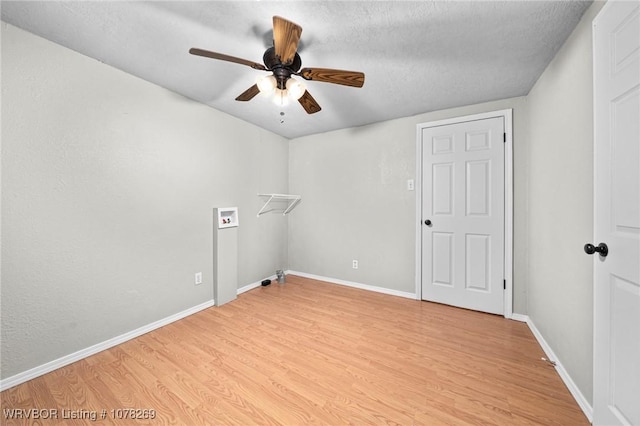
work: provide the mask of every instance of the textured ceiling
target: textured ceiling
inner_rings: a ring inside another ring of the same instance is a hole
[[[2,1],[2,20],[153,83],[289,138],[360,125],[452,107],[517,96],[526,95],[577,23],[591,2],[565,1],[516,1],[498,2],[476,1],[296,1],[194,1],[110,2]],[[323,109],[318,114],[307,115],[297,101],[282,109],[259,95],[250,102],[236,102],[235,97],[250,87],[263,72],[241,65],[190,55],[189,48],[197,47],[260,62],[265,49],[271,45],[272,15],[279,15],[300,25],[303,29],[299,51],[303,67],[324,67],[365,72],[364,88],[355,88],[319,82],[307,82],[307,88]],[[281,111],[286,114],[281,124]]]

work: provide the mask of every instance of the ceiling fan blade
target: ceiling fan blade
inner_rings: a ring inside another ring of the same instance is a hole
[[[304,68],[296,74],[307,80],[325,82],[355,87],[362,87],[364,83],[365,77],[364,73],[360,72],[320,68]]]
[[[190,54],[211,58],[231,62],[249,66],[255,69],[262,70],[267,70],[264,65],[251,61],[215,52],[205,50],[197,48],[191,48],[189,51]]]
[[[300,26],[292,22],[278,16],[273,16],[273,39],[276,56],[280,59],[281,63],[285,65],[290,65],[294,60],[298,45],[302,30]]]
[[[235,100],[238,101],[248,101],[252,99],[254,97],[260,92],[258,87],[257,84],[255,84],[238,96]]]
[[[309,115],[320,111],[321,108],[315,99],[311,95],[308,91],[305,91],[303,95],[298,100],[299,102]]]

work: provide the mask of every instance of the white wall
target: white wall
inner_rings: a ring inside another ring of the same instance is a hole
[[[6,378],[213,299],[212,208],[239,205],[239,287],[258,281],[286,265],[287,226],[281,215],[254,216],[261,205],[258,192],[287,192],[287,140],[136,78],[2,22],[2,197],[1,378]],[[194,286],[194,272],[203,271],[204,284]]]
[[[593,276],[592,272],[593,258],[583,253],[583,245],[593,239],[593,126],[592,39],[591,22],[604,3],[597,2],[589,8],[574,31],[526,97],[529,108],[529,149],[527,155],[530,167],[527,186],[528,206],[526,219],[529,229],[528,236],[529,272],[527,313],[566,369],[584,396],[590,401],[592,397]]]
[[[526,308],[525,227],[523,220],[525,213],[524,185],[526,181],[526,107],[524,97],[498,101],[429,113],[353,128],[298,138],[290,142],[289,165],[289,184],[291,192],[302,196],[303,202],[289,218],[289,268],[296,271],[415,294],[415,245],[416,191],[407,191],[407,179],[416,179],[416,124],[470,114],[513,108],[514,120],[514,253],[514,312],[525,313]],[[353,259],[359,260],[359,270],[352,269]]]

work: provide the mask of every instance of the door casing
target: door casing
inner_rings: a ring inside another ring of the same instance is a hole
[[[416,177],[415,182],[416,198],[415,241],[416,253],[415,262],[416,266],[415,277],[416,299],[422,301],[422,233],[424,229],[422,225],[422,200],[422,177],[423,173],[422,154],[422,130],[426,128],[460,123],[491,118],[500,117],[504,118],[506,138],[505,145],[504,189],[505,193],[504,230],[504,269],[503,274],[505,280],[504,303],[504,316],[510,319],[513,315],[513,284],[512,279],[513,263],[513,162],[512,139],[512,119],[513,113],[512,109],[488,112],[417,124],[416,129]]]

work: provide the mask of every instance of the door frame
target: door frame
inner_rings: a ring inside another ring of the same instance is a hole
[[[503,276],[506,284],[504,294],[504,317],[513,318],[513,283],[512,279],[513,267],[513,179],[512,122],[513,110],[509,109],[499,110],[416,124],[416,171],[415,188],[416,192],[415,249],[416,256],[415,261],[416,269],[415,273],[416,299],[422,301],[422,234],[424,230],[422,223],[422,178],[423,174],[422,153],[422,130],[426,128],[455,124],[492,118],[502,117],[504,121],[506,137],[504,155],[504,189],[505,193],[504,220],[504,265]]]

